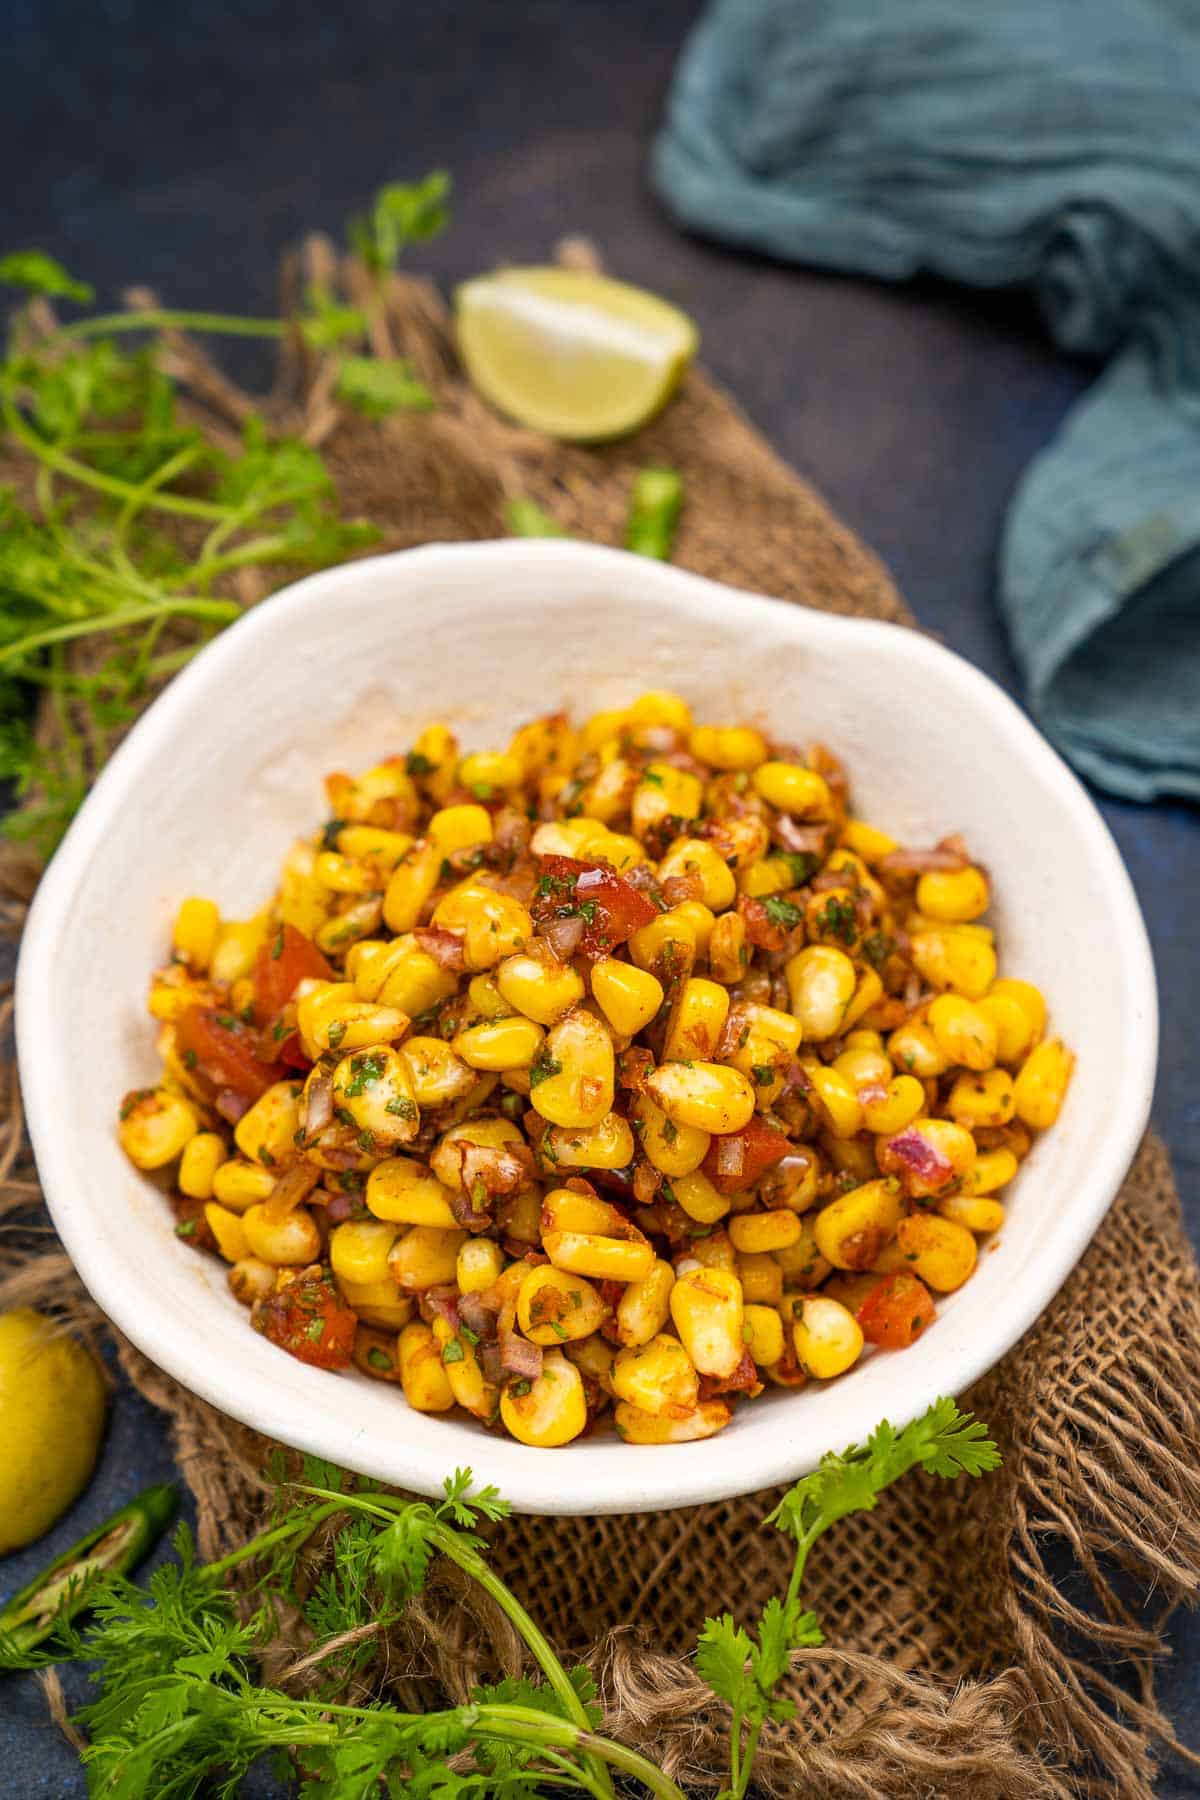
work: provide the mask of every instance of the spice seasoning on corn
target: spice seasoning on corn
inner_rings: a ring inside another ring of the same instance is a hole
[[[712,1436],[768,1384],[795,1388],[842,1375],[869,1346],[904,1349],[936,1320],[935,1298],[970,1279],[980,1238],[1004,1224],[1002,1192],[1063,1103],[1074,1063],[1035,986],[999,974],[987,875],[956,836],[914,851],[849,812],[846,772],[823,745],[803,753],[747,724],[698,725],[680,696],[652,691],[575,729],[562,712],[522,725],[507,749],[463,755],[446,725],[429,725],[408,753],[326,781],[331,817],[287,855],[272,902],[249,921],[224,921],[210,899],[185,898],[174,923],[172,960],[150,984],[163,1072],[159,1085],[125,1096],[117,1132],[138,1168],[173,1171],[178,1235],[229,1263],[229,1286],[265,1337],[311,1365],[391,1381],[419,1412],[462,1410],[534,1447],[555,1447],[610,1421],[626,1443],[668,1444]]]

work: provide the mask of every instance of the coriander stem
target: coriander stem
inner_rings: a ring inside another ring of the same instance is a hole
[[[0,650],[0,667],[47,645],[97,633],[114,631],[150,620],[176,615],[204,620],[230,621],[240,616],[241,609],[235,602],[182,597],[177,600],[152,603],[103,616],[95,616],[30,634]]]
[[[510,1741],[573,1749],[594,1757],[640,1782],[659,1800],[687,1800],[678,1786],[649,1760],[630,1748],[599,1736],[589,1728],[582,1729],[531,1709],[514,1706],[484,1704],[463,1710],[474,1715],[469,1727],[480,1735]],[[612,1792],[607,1783],[607,1770],[601,1769],[606,1793]]]
[[[42,463],[84,486],[122,500],[141,497],[141,491],[137,486],[103,474],[62,452],[42,439],[28,427],[12,400],[11,391],[4,392],[4,416],[11,433]],[[226,517],[228,509],[215,503],[189,497],[163,493],[153,495],[143,502],[148,508],[194,518],[220,520]]]
[[[289,325],[283,320],[170,309],[155,309],[135,313],[125,312],[94,316],[61,328],[56,335],[66,338],[82,338],[117,331],[168,329],[188,329],[200,332],[238,336],[280,338],[285,335]]]
[[[762,1728],[761,1724],[755,1724],[749,1729],[744,1748],[741,1753],[741,1772],[734,1789],[736,1800],[743,1800],[751,1778],[758,1742]]]
[[[205,1564],[202,1572],[206,1580],[218,1577],[228,1570],[247,1560],[259,1556],[276,1544],[298,1534],[303,1529],[308,1535],[328,1517],[345,1508],[339,1503],[330,1502],[308,1515],[287,1522],[257,1537],[221,1559]]]

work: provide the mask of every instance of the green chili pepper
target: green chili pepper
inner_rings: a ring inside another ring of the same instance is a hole
[[[125,1574],[134,1568],[157,1543],[177,1511],[177,1489],[168,1485],[152,1486],[62,1554],[0,1610],[0,1634],[16,1651],[26,1652],[49,1636],[60,1619],[73,1617],[86,1607],[93,1576],[100,1574]]]
[[[634,483],[626,530],[626,547],[631,551],[661,560],[669,560],[684,497],[683,481],[675,471],[661,467],[649,467],[639,472]]]
[[[558,522],[534,502],[524,498],[514,498],[508,502],[505,508],[505,518],[510,533],[517,536],[530,537],[564,538],[570,536]]]

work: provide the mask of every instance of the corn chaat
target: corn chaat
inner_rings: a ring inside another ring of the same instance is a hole
[[[172,958],[150,985],[163,1078],[122,1103],[119,1140],[138,1169],[169,1171],[177,1235],[229,1264],[228,1283],[259,1333],[308,1364],[394,1382],[419,1412],[463,1411],[531,1446],[556,1447],[609,1423],[634,1445],[708,1438],[768,1385],[796,1389],[849,1371],[868,1344],[900,1351],[931,1325],[936,1297],[961,1287],[1006,1215],[1000,1195],[1061,1107],[1073,1064],[1036,986],[999,975],[987,875],[957,835],[915,850],[851,813],[845,770],[827,748],[778,742],[753,725],[697,725],[682,697],[656,691],[574,728],[564,712],[521,726],[506,750],[465,753],[441,723],[364,774],[327,777],[328,820],[288,852],[272,901],[250,920],[223,920],[211,899],[186,898],[175,919]]]

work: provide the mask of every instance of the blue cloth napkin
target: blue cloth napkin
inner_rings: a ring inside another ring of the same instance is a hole
[[[975,285],[1031,284],[1058,345],[1105,361],[1102,372],[1021,481],[1005,524],[999,594],[1035,716],[1067,757],[1101,787],[1138,801],[1169,793],[1200,798],[1200,9],[1190,0],[931,0],[715,0],[685,46],[653,157],[654,181],[670,207],[688,227],[786,259],[900,280],[922,270]]]

